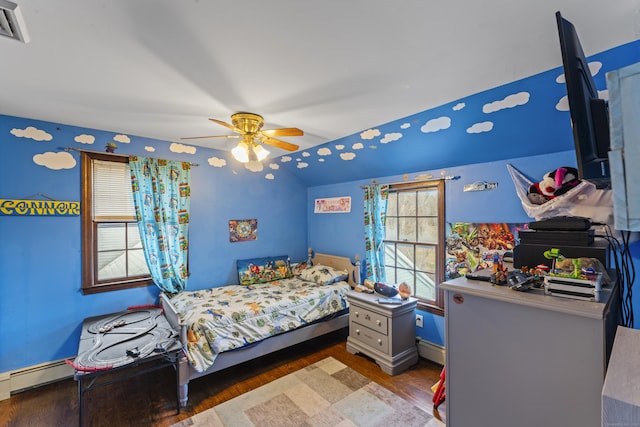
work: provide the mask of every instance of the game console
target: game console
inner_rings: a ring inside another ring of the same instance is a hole
[[[600,273],[591,278],[577,278],[549,275],[545,276],[544,281],[544,288],[545,294],[575,299],[600,302],[600,294],[602,287],[602,274]]]
[[[524,266],[533,268],[541,264],[545,265],[550,268],[552,268],[553,259],[547,259],[543,254],[551,248],[557,248],[562,256],[566,258],[577,258],[584,257],[597,259],[602,263],[605,268],[609,268],[610,264],[609,259],[609,247],[607,242],[603,240],[595,240],[593,244],[589,245],[560,245],[552,243],[543,244],[521,243],[516,246],[513,251],[514,255],[514,260],[513,264],[514,268],[519,269]]]

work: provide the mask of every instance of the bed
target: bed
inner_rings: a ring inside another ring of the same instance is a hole
[[[257,258],[237,261],[239,284],[194,291],[186,290],[175,295],[160,294],[160,301],[167,319],[174,329],[180,331],[180,337],[186,356],[180,361],[178,370],[180,403],[183,407],[187,405],[189,381],[343,328],[348,327],[348,306],[346,293],[358,284],[360,279],[359,259],[357,255],[354,263],[347,257],[316,253],[314,257],[310,248],[308,259],[302,263],[290,265],[286,256]]]

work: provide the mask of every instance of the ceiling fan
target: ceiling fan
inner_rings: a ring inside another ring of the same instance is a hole
[[[260,143],[269,145],[289,151],[294,151],[298,150],[299,146],[276,138],[282,136],[300,136],[305,135],[303,131],[297,128],[284,128],[265,130],[261,129],[264,123],[263,117],[257,114],[245,112],[238,112],[231,115],[231,120],[232,124],[219,120],[211,118],[208,120],[219,124],[237,133],[239,135],[216,135],[181,138],[184,140],[210,138],[240,138],[242,139],[232,151],[234,158],[243,163],[263,160],[270,153]]]

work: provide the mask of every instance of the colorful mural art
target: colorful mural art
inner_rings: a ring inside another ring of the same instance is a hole
[[[446,279],[451,279],[459,277],[467,273],[472,272],[492,266],[494,257],[497,254],[501,260],[505,253],[513,250],[517,243],[517,231],[526,228],[527,224],[487,223],[469,223],[457,222],[447,224],[446,253]]]

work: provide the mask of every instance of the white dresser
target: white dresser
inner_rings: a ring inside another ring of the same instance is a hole
[[[382,295],[351,292],[348,295],[349,306],[349,335],[346,346],[347,351],[353,354],[362,353],[374,359],[383,371],[394,376],[418,362],[415,328],[415,310],[417,302],[416,298],[409,298],[401,304],[382,304],[377,301]]]

